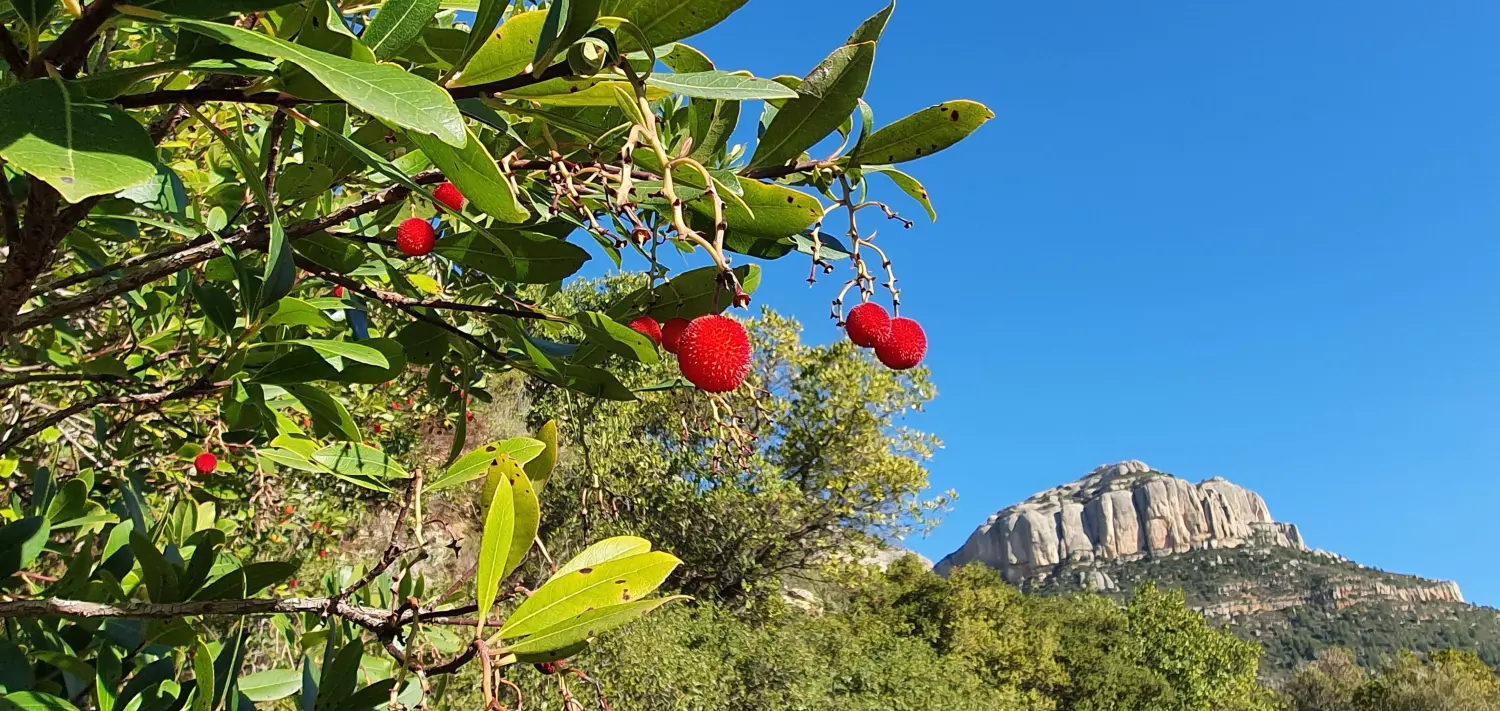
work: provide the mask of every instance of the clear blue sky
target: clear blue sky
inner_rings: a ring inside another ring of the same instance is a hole
[[[962,497],[937,534],[909,544],[934,559],[957,547],[990,512],[1105,463],[1133,457],[1193,480],[1218,474],[1263,493],[1276,517],[1300,524],[1309,543],[1372,566],[1458,581],[1471,601],[1500,605],[1495,533],[1500,530],[1500,287],[1493,276],[1500,258],[1500,5],[1472,0],[1228,3],[1188,1],[1044,3],[904,0],[880,48],[869,97],[880,124],[949,98],[974,98],[996,109],[997,118],[961,147],[908,165],[934,194],[941,220],[882,238],[897,261],[909,313],[926,324],[939,398],[915,423],[947,441],[931,470],[935,487],[958,489]],[[802,75],[883,0],[754,0],[722,26],[692,40],[727,68]],[[834,282],[806,289],[804,261],[771,263],[760,300],[802,317],[813,341],[837,337],[825,314]]]

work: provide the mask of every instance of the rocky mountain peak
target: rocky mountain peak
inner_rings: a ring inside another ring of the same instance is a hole
[[[1035,494],[1024,501],[995,513],[969,537],[965,545],[936,564],[939,573],[976,560],[998,569],[1013,584],[1047,579],[1062,564],[1132,560],[1209,548],[1235,548],[1252,544],[1306,550],[1300,534],[1294,524],[1275,522],[1261,496],[1217,476],[1196,484],[1154,469],[1137,459],[1099,466],[1076,481]]]

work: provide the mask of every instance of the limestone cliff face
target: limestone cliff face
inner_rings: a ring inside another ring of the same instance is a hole
[[[1060,564],[1136,559],[1206,548],[1234,548],[1250,544],[1306,549],[1295,525],[1275,522],[1261,496],[1218,477],[1195,484],[1152,469],[1142,462],[1133,460],[1099,467],[1078,481],[1039,493],[1018,504],[995,513],[972,534],[964,546],[939,562],[935,569],[940,573],[975,560],[997,568],[1010,583],[1046,579]]]

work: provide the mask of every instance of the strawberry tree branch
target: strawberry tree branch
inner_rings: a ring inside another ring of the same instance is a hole
[[[85,9],[80,17],[69,24],[62,34],[31,62],[29,70],[31,76],[38,76],[43,73],[42,62],[60,66],[72,64],[82,55],[86,54],[94,36],[115,13],[116,0],[96,0]]]
[[[100,394],[82,400],[66,408],[50,413],[46,416],[16,427],[0,445],[0,455],[5,453],[27,439],[60,422],[93,408],[131,404],[145,404],[150,405],[194,397],[218,391],[230,385],[229,381],[213,382],[203,378],[172,390],[129,394]]]
[[[4,24],[0,22],[0,58],[3,58],[12,73],[18,77],[25,76],[28,62],[16,41]]]
[[[332,598],[312,597],[308,598],[290,598],[240,599],[159,603],[133,601],[113,604],[54,598],[0,601],[0,618],[43,618],[60,617],[90,619],[171,619],[189,617],[246,617],[279,614],[331,614],[377,632],[395,630],[415,620],[417,615],[414,611],[398,613],[381,608],[353,605]],[[424,624],[451,625],[466,621],[441,618],[423,619]]]

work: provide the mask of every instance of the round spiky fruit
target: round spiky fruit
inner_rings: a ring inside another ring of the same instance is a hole
[[[454,211],[461,211],[466,201],[465,196],[450,182],[444,182],[435,189],[433,195],[437,201]]]
[[[686,318],[673,318],[664,323],[661,330],[661,343],[664,349],[673,354],[678,354],[681,337],[690,323]]]
[[[731,392],[742,384],[750,370],[751,346],[747,332],[739,322],[721,315],[714,314],[700,317],[692,321],[682,333],[678,346],[679,367],[683,376],[701,390],[713,393]]]
[[[194,458],[194,468],[197,473],[201,475],[205,475],[215,471],[217,464],[217,459],[214,454],[207,452],[202,452]]]
[[[412,257],[420,257],[429,254],[435,245],[436,235],[431,225],[426,221],[419,218],[410,218],[400,224],[397,231],[397,247],[406,255]]]
[[[845,320],[846,332],[853,343],[864,348],[871,348],[889,335],[891,328],[891,318],[884,308],[874,302],[865,302],[857,305],[848,311]]]
[[[890,331],[887,336],[875,345],[876,356],[886,366],[895,370],[906,370],[914,367],[920,363],[927,351],[927,341],[924,331],[915,320],[899,317],[891,320]]]
[[[662,342],[663,333],[661,324],[653,318],[649,316],[641,316],[634,319],[628,323],[628,327],[649,337],[654,343],[659,344]]]

